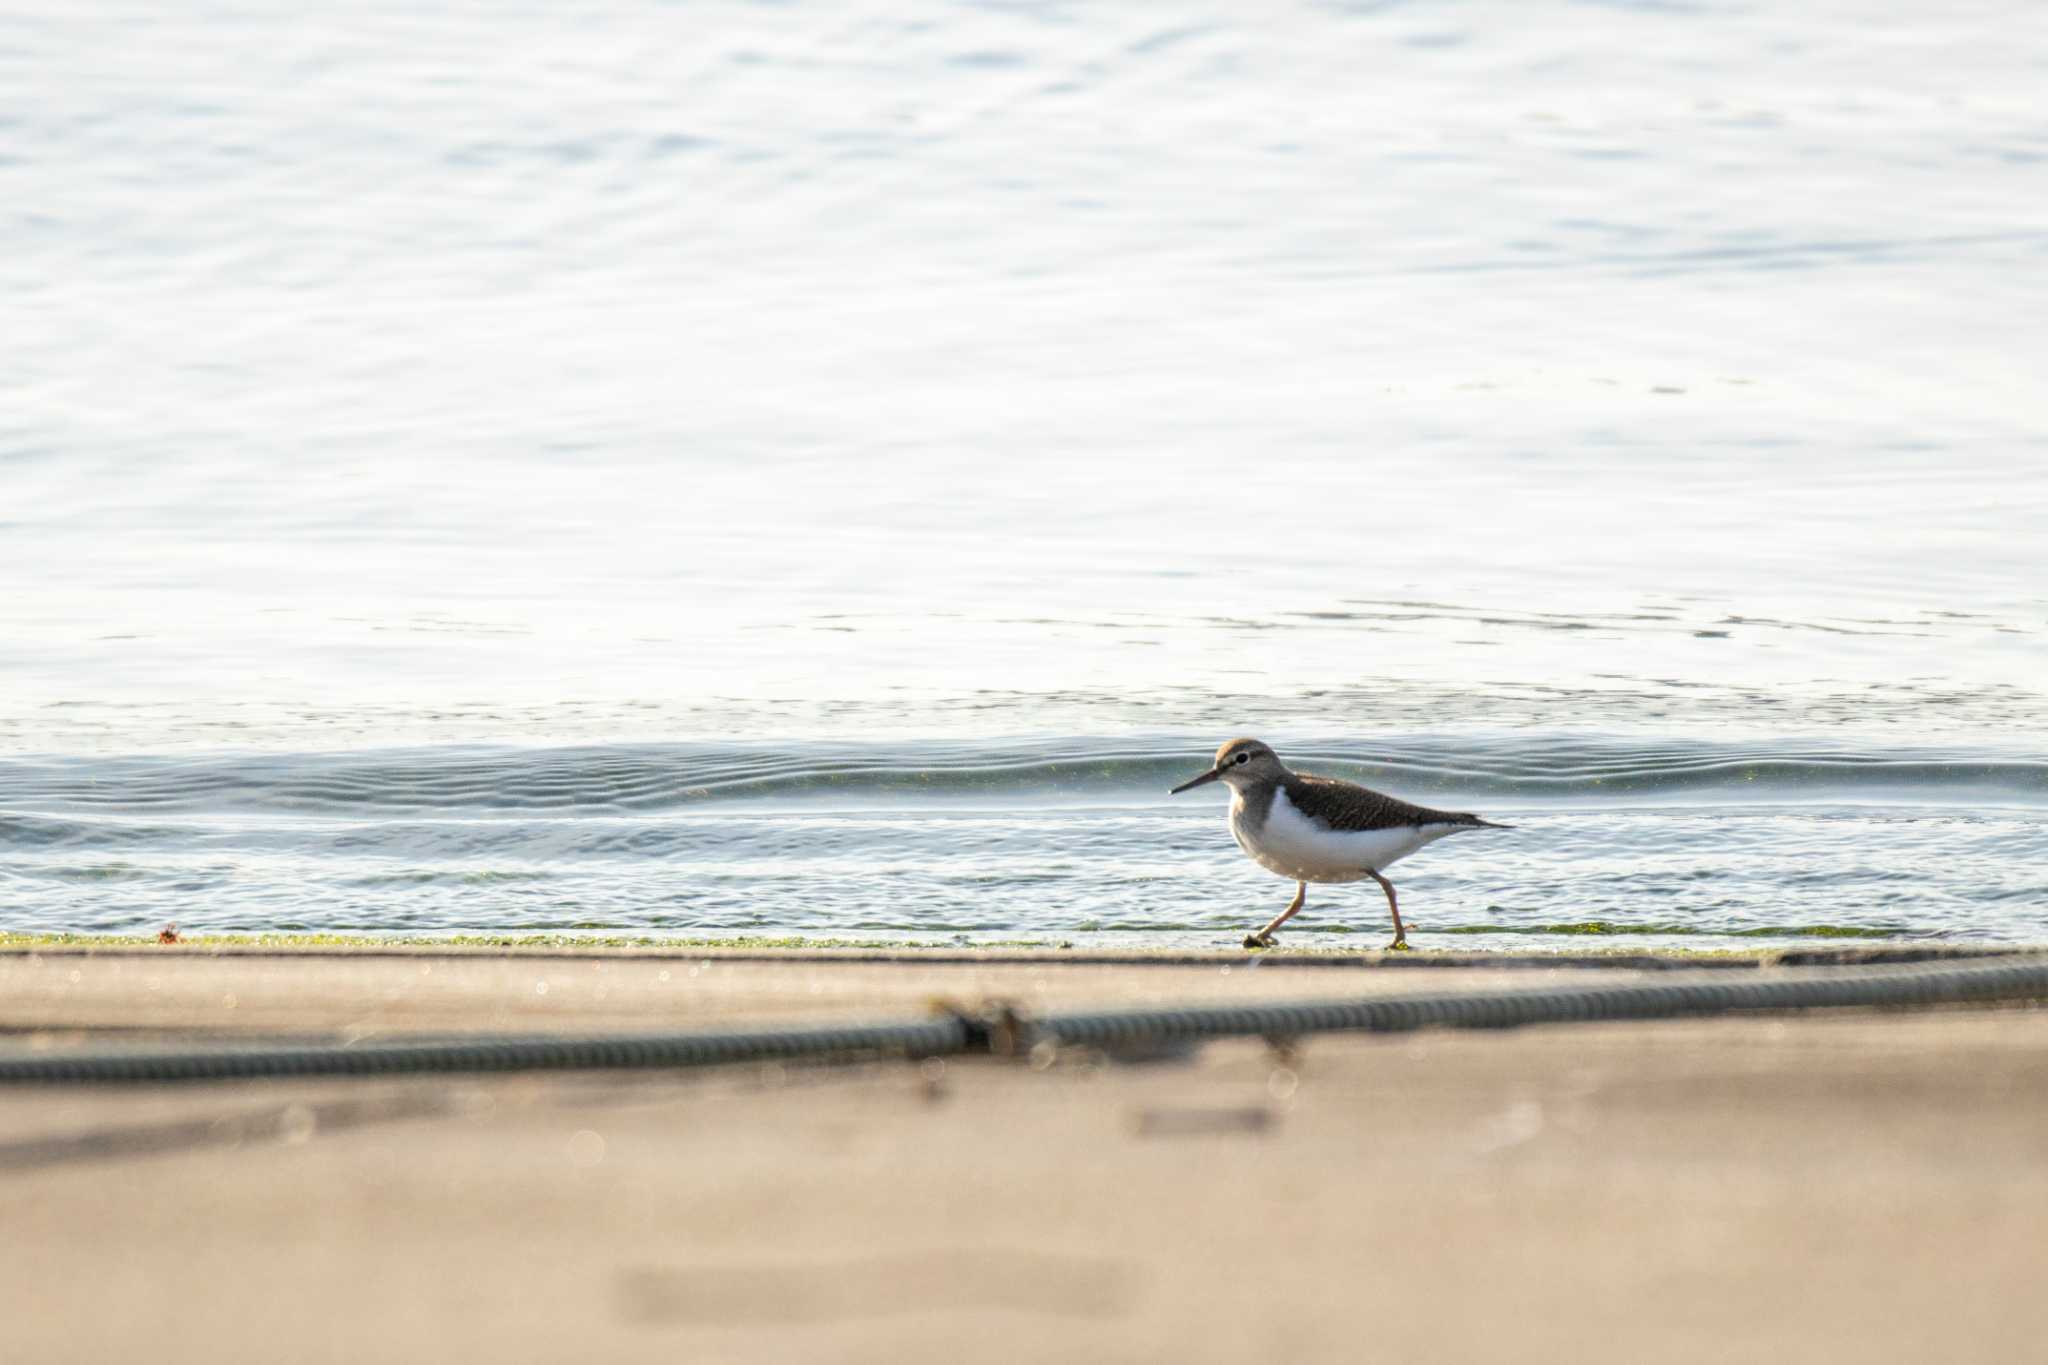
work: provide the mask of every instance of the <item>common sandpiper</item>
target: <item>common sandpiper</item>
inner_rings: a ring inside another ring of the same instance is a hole
[[[1386,892],[1395,931],[1389,950],[1408,949],[1394,887],[1381,872],[1389,865],[1446,835],[1473,829],[1506,829],[1474,814],[1442,811],[1415,805],[1347,781],[1290,771],[1268,745],[1254,738],[1238,738],[1220,746],[1211,769],[1171,790],[1173,795],[1218,780],[1232,788],[1229,827],[1241,849],[1263,868],[1298,881],[1296,895],[1284,911],[1243,942],[1246,948],[1272,947],[1276,930],[1304,907],[1307,883],[1345,883],[1371,877]]]

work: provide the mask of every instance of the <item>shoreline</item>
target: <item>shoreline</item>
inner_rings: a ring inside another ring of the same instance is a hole
[[[661,937],[637,935],[557,934],[352,935],[316,933],[182,935],[173,943],[142,935],[0,931],[0,959],[37,955],[154,957],[166,961],[196,957],[285,957],[336,958],[395,956],[489,958],[604,957],[657,959],[698,957],[787,962],[871,961],[1111,965],[1306,964],[1332,966],[1511,968],[1522,964],[1545,967],[1747,966],[1852,964],[1985,957],[2048,951],[2048,943],[1945,942],[1819,943],[1811,947],[1572,946],[1532,951],[1523,943],[1495,950],[1420,948],[1397,952],[1332,945],[1286,946],[1277,948],[1104,946],[1079,948],[1070,940],[1020,939],[962,943],[907,939],[788,936]]]

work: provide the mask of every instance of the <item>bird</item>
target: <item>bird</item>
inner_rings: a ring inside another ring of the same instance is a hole
[[[1448,812],[1419,806],[1350,782],[1289,770],[1271,747],[1256,738],[1236,738],[1218,748],[1211,769],[1170,790],[1172,796],[1217,780],[1232,788],[1229,827],[1238,844],[1260,867],[1297,881],[1297,892],[1287,908],[1261,929],[1243,939],[1245,948],[1272,948],[1275,931],[1303,908],[1308,883],[1345,883],[1372,877],[1386,894],[1395,930],[1389,950],[1409,949],[1395,891],[1383,872],[1389,865],[1444,836],[1472,829],[1511,829],[1466,812]]]

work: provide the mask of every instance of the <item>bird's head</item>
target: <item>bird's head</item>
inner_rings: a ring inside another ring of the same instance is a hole
[[[1210,770],[1173,789],[1169,794],[1176,794],[1212,781],[1222,781],[1238,791],[1262,782],[1277,780],[1285,771],[1274,751],[1263,742],[1252,738],[1232,739],[1220,747]]]

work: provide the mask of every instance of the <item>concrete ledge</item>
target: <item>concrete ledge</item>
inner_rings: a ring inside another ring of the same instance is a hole
[[[978,1356],[1079,1361],[1628,1361],[2029,1359],[2048,1324],[2048,1011],[1692,1021],[1377,1039],[1323,1036],[1282,1051],[1251,1041],[1219,1043],[1167,1063],[1125,1067],[1083,1054],[1043,1068],[991,1061],[812,1070],[769,1065],[695,1076],[520,1078],[12,1094],[0,1115],[0,1183],[17,1256],[0,1286],[10,1357],[36,1361],[277,1359],[939,1362]]]

